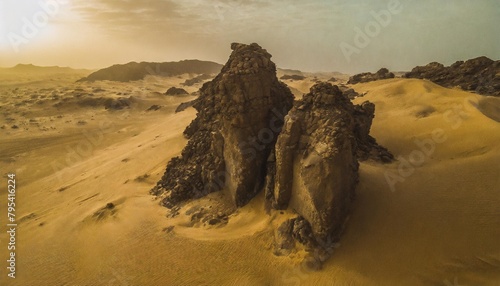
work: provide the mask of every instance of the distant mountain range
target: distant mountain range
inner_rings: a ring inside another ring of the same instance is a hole
[[[59,73],[91,73],[93,70],[81,69],[75,69],[67,67],[51,66],[38,66],[31,64],[19,64],[15,66],[8,68],[0,68],[0,72],[11,73],[33,74],[38,73],[50,74]]]
[[[135,81],[144,79],[147,75],[162,76],[166,77],[184,74],[196,74],[206,78],[211,78],[222,70],[223,65],[211,61],[191,60],[183,60],[176,62],[164,62],[160,63],[154,62],[132,62],[124,64],[116,64],[99,70],[81,69],[75,69],[67,67],[51,66],[38,66],[31,64],[19,64],[13,67],[7,68],[0,68],[0,73],[5,74],[23,74],[27,75],[34,74],[71,74],[85,76],[77,81],[80,82],[90,82],[104,80],[123,82]],[[308,72],[304,72],[294,69],[287,69],[277,68],[277,72],[279,76],[288,75],[298,75],[308,77],[313,77],[321,75],[340,77],[348,77],[348,75],[336,72],[314,73]]]
[[[117,64],[97,71],[84,78],[80,79],[79,82],[88,81],[106,80],[124,82],[132,81],[144,79],[146,75],[169,76],[174,76],[187,73],[198,74],[211,74],[220,72],[222,65],[214,62],[195,60],[185,60],[177,62],[165,62],[161,63],[143,62],[132,62],[125,64]]]

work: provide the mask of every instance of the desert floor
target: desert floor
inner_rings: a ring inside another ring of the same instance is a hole
[[[174,114],[178,104],[195,98],[191,96],[172,97],[162,94],[168,87],[180,85],[189,75],[169,79],[152,77],[133,83],[73,83],[76,78],[12,78],[0,82],[0,157],[2,175],[14,171],[17,184],[16,213],[18,221],[16,279],[7,278],[6,177],[2,176],[0,198],[1,221],[0,244],[0,285],[352,285],[500,285],[500,98],[490,98],[452,89],[443,88],[427,81],[408,79],[393,79],[355,85],[356,90],[367,94],[355,102],[370,100],[376,104],[376,113],[371,134],[400,160],[386,165],[369,161],[361,163],[357,197],[345,232],[331,257],[320,271],[310,271],[300,263],[304,253],[298,252],[289,256],[275,256],[272,251],[273,223],[281,219],[279,213],[265,214],[262,195],[231,216],[227,225],[214,228],[189,224],[185,206],[177,219],[166,218],[168,211],[148,193],[163,173],[168,160],[179,154],[186,142],[181,133],[197,113],[193,108]],[[100,98],[129,98],[130,108],[106,110]],[[289,82],[296,91],[304,92],[312,82]],[[162,106],[159,110],[145,111],[152,105]],[[186,88],[190,93],[198,90],[199,86]],[[107,203],[113,203],[116,208],[106,209]]]

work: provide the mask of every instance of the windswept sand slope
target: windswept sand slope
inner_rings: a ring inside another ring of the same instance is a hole
[[[366,162],[361,164],[357,196],[347,229],[333,255],[320,272],[311,272],[300,265],[301,252],[286,258],[274,256],[272,252],[272,224],[288,214],[273,213],[270,217],[264,212],[262,195],[230,217],[227,225],[219,228],[190,227],[183,213],[175,219],[164,217],[168,213],[147,193],[163,173],[167,161],[179,153],[186,142],[182,135],[183,128],[196,116],[192,108],[173,115],[173,107],[186,99],[168,99],[164,108],[152,113],[132,109],[126,119],[119,118],[124,112],[94,112],[95,122],[109,117],[114,122],[87,155],[55,172],[49,164],[51,159],[65,160],[68,146],[75,146],[84,139],[83,128],[97,137],[93,123],[74,129],[57,128],[68,132],[50,135],[41,132],[3,134],[0,143],[1,153],[10,152],[2,164],[18,175],[18,215],[21,219],[18,230],[18,266],[16,279],[7,279],[5,266],[0,268],[0,285],[451,285],[500,285],[500,148],[500,123],[492,119],[499,116],[498,109],[486,104],[483,97],[461,91],[446,89],[423,80],[393,79],[356,85],[357,92],[369,92],[358,101],[369,100],[376,104],[376,117],[371,131],[376,139],[403,160],[387,165]],[[427,152],[417,153],[420,149],[415,140],[426,142]],[[0,209],[5,210],[6,197],[3,191],[0,196]],[[411,167],[397,169],[404,160],[410,160]],[[3,230],[0,234],[1,245],[5,245],[6,234]],[[6,249],[1,248],[0,257],[7,257]],[[106,208],[107,203],[113,203],[115,208]],[[204,200],[210,205],[210,197]]]

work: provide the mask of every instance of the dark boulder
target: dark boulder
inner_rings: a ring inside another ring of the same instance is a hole
[[[188,95],[188,92],[185,90],[181,88],[172,87],[168,89],[165,94],[168,95]]]

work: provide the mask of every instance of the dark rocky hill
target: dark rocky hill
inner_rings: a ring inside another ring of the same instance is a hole
[[[484,56],[464,61],[458,61],[450,66],[446,67],[442,64],[435,62],[430,63],[425,66],[418,66],[414,68],[403,76],[406,78],[412,78],[427,79],[445,87],[459,87],[464,90],[478,93],[483,95],[500,96],[500,61],[494,61]]]
[[[185,61],[159,63],[143,62],[139,63],[135,62],[131,62],[126,64],[118,64],[97,71],[84,78],[80,79],[79,82],[104,80],[124,82],[139,80],[144,79],[144,77],[148,75],[165,76],[174,76],[187,73],[200,74],[205,74],[218,73],[223,66],[214,62],[195,60],[183,60]]]
[[[0,72],[6,73],[19,74],[89,74],[93,71],[84,69],[75,69],[67,67],[51,66],[39,66],[31,64],[19,64],[15,66],[8,68],[0,68]]]

